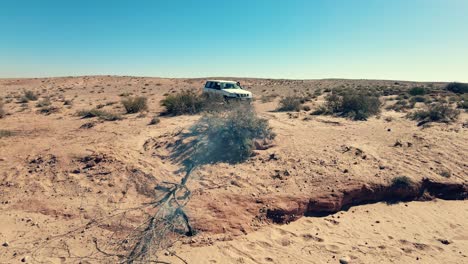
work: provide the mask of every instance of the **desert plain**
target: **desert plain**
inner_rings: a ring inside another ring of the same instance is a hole
[[[449,123],[434,122],[418,126],[418,122],[406,117],[413,110],[396,111],[390,107],[396,100],[396,94],[381,95],[381,112],[363,121],[329,115],[311,115],[312,111],[324,104],[326,94],[335,88],[353,90],[358,88],[406,91],[419,86],[442,91],[447,83],[421,83],[405,81],[353,80],[330,79],[322,80],[290,80],[233,78],[254,94],[253,106],[258,116],[266,119],[276,136],[268,147],[256,149],[247,161],[236,164],[223,163],[207,164],[196,168],[187,184],[192,196],[185,209],[196,232],[193,236],[178,235],[169,248],[157,252],[162,263],[468,263],[468,205],[466,201],[468,176],[468,114],[462,109],[457,119]],[[180,133],[195,124],[203,114],[173,116],[163,115],[164,109],[160,102],[167,96],[185,90],[200,92],[207,79],[179,79],[120,76],[85,76],[77,77],[15,79],[0,79],[0,96],[5,114],[0,120],[0,221],[0,263],[119,263],[119,256],[107,254],[115,249],[111,242],[117,232],[131,232],[130,226],[138,225],[146,217],[141,207],[155,199],[155,186],[165,182],[179,182],[183,174],[181,161],[173,158],[172,148],[180,139]],[[141,95],[147,98],[148,109],[140,113],[126,114],[121,103],[122,98]],[[294,95],[309,96],[300,111],[276,111],[281,98]],[[87,118],[77,115],[79,111],[96,108],[120,115],[117,120],[102,120],[96,117]],[[399,177],[404,177],[413,183],[409,188],[392,188],[392,182]],[[20,101],[26,90],[37,94],[37,100]],[[451,94],[439,92],[425,96],[450,99]],[[416,102],[413,108],[424,108],[424,103]],[[155,115],[159,122],[150,125]],[[47,106],[40,105],[47,98]]]

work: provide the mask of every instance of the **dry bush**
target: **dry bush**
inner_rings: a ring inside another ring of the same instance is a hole
[[[460,83],[454,82],[455,83],[451,83],[446,86],[446,90],[447,90],[454,93],[463,94],[468,93],[468,84],[464,83]]]
[[[121,101],[125,109],[127,114],[137,113],[143,111],[148,110],[147,99],[146,97],[139,96],[141,97],[132,97],[126,98]]]
[[[160,121],[159,117],[155,116],[151,119],[151,120],[149,124],[150,125],[155,125],[159,123],[160,123]]]
[[[2,100],[0,100],[0,118],[2,118],[6,116],[6,112],[3,107],[4,107],[4,104]]]
[[[454,109],[449,105],[447,104],[436,103],[429,106],[428,110],[420,110],[409,114],[408,117],[414,120],[421,121],[417,126],[422,125],[426,123],[432,122],[436,122],[449,123],[455,121],[458,117],[460,113],[458,110]]]
[[[269,95],[263,95],[260,99],[261,102],[264,103],[270,102],[274,101],[275,98],[279,96],[276,94],[271,94]]]
[[[21,97],[20,102],[22,103],[30,101],[34,101],[38,100],[38,95],[32,91],[28,90],[26,91],[24,91],[24,95]]]
[[[44,99],[39,101],[36,105],[36,107],[46,107],[51,105],[51,102],[49,98],[44,98]]]
[[[277,111],[300,111],[302,107],[302,105],[305,101],[305,98],[297,96],[287,96],[283,98],[282,98],[279,103],[279,108],[278,106]]]
[[[423,96],[417,95],[419,96],[414,96],[410,98],[410,102],[414,103],[419,102],[426,102],[427,100],[427,98]]]
[[[194,114],[198,113],[202,111],[205,105],[205,99],[203,95],[194,92],[190,90],[185,90],[179,93],[169,95],[161,101],[161,105],[166,108],[165,114],[172,115]]]
[[[187,159],[196,164],[204,164],[220,162],[237,163],[245,161],[251,156],[255,146],[254,144],[256,140],[272,140],[275,136],[266,119],[258,118],[252,106],[245,104],[238,104],[225,111],[215,112],[205,114],[190,130],[191,131],[185,135],[194,139],[188,143],[177,146],[174,152],[173,157],[187,156],[186,153],[190,153]]]
[[[6,130],[0,129],[0,138],[13,136],[14,134],[15,133],[9,130]]]
[[[409,177],[405,176],[399,176],[392,179],[391,186],[394,188],[401,189],[405,189],[409,188],[414,185],[414,183]]]
[[[421,87],[414,87],[409,90],[409,94],[413,96],[422,95],[426,94],[427,92],[425,88]]]
[[[41,108],[37,111],[41,114],[48,115],[59,112],[60,110],[61,109],[55,106],[46,106]]]
[[[333,93],[326,96],[326,101],[325,105],[320,107],[311,114],[333,114],[350,118],[354,120],[367,120],[368,117],[378,114],[380,110],[381,103],[378,97],[372,96],[365,94],[358,94],[346,93],[342,95],[338,95]]]
[[[408,100],[399,100],[394,104],[386,107],[387,110],[393,110],[397,112],[403,112],[409,109],[410,109],[414,108],[415,104],[415,102],[414,101],[408,102]]]
[[[120,115],[101,110],[97,109],[92,109],[90,110],[84,110],[78,111],[77,115],[83,118],[90,118],[97,117],[102,120],[107,121],[114,121],[121,120],[122,118]]]

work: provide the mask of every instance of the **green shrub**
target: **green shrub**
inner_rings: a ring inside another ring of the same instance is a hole
[[[123,118],[119,115],[115,114],[102,110],[96,109],[93,109],[89,110],[82,110],[77,113],[77,115],[83,118],[90,118],[97,117],[102,120],[109,121],[115,121],[120,120]]]
[[[189,158],[197,164],[203,164],[220,162],[237,163],[244,161],[250,157],[254,148],[254,140],[272,140],[275,136],[270,127],[267,120],[258,117],[252,107],[248,105],[241,105],[225,111],[209,113],[202,117],[191,129],[191,135],[195,136],[193,152]],[[180,152],[175,155],[180,157]]]
[[[392,179],[391,186],[394,188],[401,189],[405,189],[409,188],[414,184],[412,180],[409,177],[405,176],[399,176]]]
[[[421,121],[420,125],[425,123],[432,122],[441,122],[448,123],[456,120],[460,113],[458,110],[454,109],[447,104],[436,103],[429,106],[428,110],[420,110],[408,115],[411,119]]]
[[[278,106],[277,111],[300,111],[304,102],[304,98],[296,96],[287,96],[283,98],[282,98],[279,103],[280,103],[279,108]]]
[[[453,83],[449,83],[446,87],[447,90],[453,92],[453,93],[457,93],[461,94],[468,93],[468,84],[464,83],[460,83],[454,82]]]
[[[165,114],[174,115],[190,114],[194,114],[198,113],[202,111],[205,105],[205,98],[201,95],[194,92],[190,90],[185,90],[179,93],[169,95],[161,101],[161,105],[166,108]]]
[[[413,96],[422,95],[426,94],[426,89],[422,87],[414,87],[409,90],[409,94]]]
[[[148,110],[147,99],[146,97],[140,97],[142,96],[138,97],[132,97],[126,98],[121,101],[125,109],[127,114],[137,113],[143,111]]]

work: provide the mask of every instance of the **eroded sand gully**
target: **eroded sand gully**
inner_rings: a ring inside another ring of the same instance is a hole
[[[199,233],[193,238],[183,238],[173,248],[191,263],[338,263],[338,258],[345,257],[357,263],[394,262],[399,263],[464,262],[467,252],[467,201],[405,202],[394,205],[378,204],[354,207],[344,212],[338,212],[355,205],[396,200],[466,199],[468,138],[466,130],[467,116],[464,112],[454,124],[436,124],[427,128],[418,127],[400,113],[384,110],[380,119],[372,118],[365,122],[356,122],[340,118],[309,115],[303,112],[291,114],[274,112],[278,98],[270,102],[255,101],[255,106],[259,114],[268,119],[277,135],[275,147],[257,151],[249,161],[238,165],[219,164],[202,166],[195,171],[189,183],[194,196],[186,209]],[[0,139],[0,243],[8,242],[0,252],[0,262],[9,263],[28,257],[30,262],[38,261],[76,263],[83,261],[94,263],[113,262],[97,254],[93,239],[104,241],[116,230],[130,231],[133,225],[141,222],[141,214],[129,214],[122,218],[109,220],[109,216],[123,209],[138,207],[154,198],[154,186],[164,181],[179,182],[181,165],[170,159],[171,146],[177,138],[174,133],[191,126],[200,116],[162,117],[159,125],[147,126],[152,116],[162,110],[159,103],[164,94],[187,88],[201,87],[203,80],[118,77],[79,77],[46,79],[0,80],[0,97],[20,94],[23,88],[33,90],[51,98],[52,103],[60,109],[57,113],[41,115],[32,102],[26,109],[13,101],[4,106],[10,115],[0,121],[0,129],[14,130],[15,136]],[[293,89],[302,90],[352,85],[393,85],[390,81],[352,81],[342,80],[298,81],[242,79],[255,94],[290,94]],[[126,115],[124,121],[102,122],[95,119],[81,119],[75,115],[77,111],[103,105],[103,110],[123,111],[119,103],[122,93],[142,94],[149,98],[149,115]],[[392,178],[405,175],[417,184],[410,188],[390,188]],[[107,219],[89,228],[84,228],[95,219]],[[320,99],[309,103],[312,108],[321,103]],[[70,107],[63,104],[66,99],[74,100]],[[302,215],[329,216],[308,218]],[[163,256],[178,264],[177,259]],[[441,176],[449,170],[450,177]],[[33,252],[32,247],[41,249]]]

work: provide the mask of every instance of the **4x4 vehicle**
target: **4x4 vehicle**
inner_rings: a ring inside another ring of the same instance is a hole
[[[252,99],[252,93],[243,89],[239,82],[234,81],[214,80],[208,80],[205,85],[203,92],[208,95],[213,94],[222,96],[226,99],[232,99],[232,98],[249,100]]]

